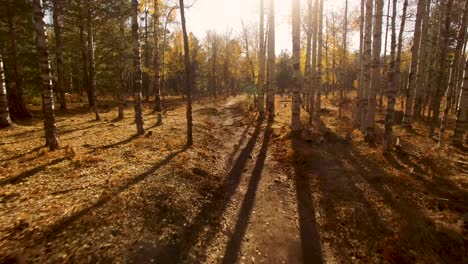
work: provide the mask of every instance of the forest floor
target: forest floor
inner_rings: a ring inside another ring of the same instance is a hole
[[[39,119],[14,125],[0,132],[0,263],[371,263],[466,263],[468,259],[468,158],[466,150],[448,147],[440,151],[436,149],[436,138],[429,138],[427,124],[415,123],[414,129],[408,132],[397,127],[395,133],[400,139],[401,146],[389,155],[383,155],[380,146],[370,146],[364,142],[362,134],[353,128],[348,104],[343,118],[339,120],[333,98],[324,101],[322,133],[307,127],[299,138],[290,136],[290,99],[278,96],[275,121],[258,118],[251,110],[251,100],[239,96],[216,101],[205,99],[194,104],[194,147],[185,148],[185,107],[180,99],[171,98],[168,102],[169,108],[162,125],[154,126],[155,118],[148,106],[145,111],[147,134],[136,137],[132,108],[128,108],[124,120],[115,120],[116,107],[102,107],[102,120],[96,122],[84,106],[74,105],[73,110],[58,114],[57,121],[62,149],[50,153],[43,145],[42,123]],[[378,116],[377,138],[382,138],[382,115]],[[303,123],[307,119],[303,111]]]

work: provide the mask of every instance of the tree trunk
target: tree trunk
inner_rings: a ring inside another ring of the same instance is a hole
[[[123,119],[124,117],[125,101],[125,97],[127,89],[126,83],[125,72],[125,17],[123,7],[122,5],[120,8],[121,15],[120,13],[119,26],[120,37],[119,58],[120,83],[119,100],[118,115],[118,119]]]
[[[11,121],[9,112],[8,103],[7,93],[5,83],[3,61],[2,55],[0,53],[0,127],[6,127],[11,125]]]
[[[275,62],[276,64],[275,45],[275,0],[270,0],[270,5],[268,27],[269,32],[268,35],[268,81],[267,87],[268,85],[267,98],[267,106],[268,116],[271,121],[275,115],[275,103],[276,85]]]
[[[145,9],[144,26],[145,24],[144,31],[144,65],[145,69],[142,73],[142,88],[145,99],[145,102],[149,102],[150,92],[149,88],[150,86],[150,78],[148,72],[150,65],[151,55],[151,51],[148,40],[148,14],[149,10],[147,8],[147,2],[149,1],[145,1]]]
[[[300,1],[298,0],[292,0],[292,39],[293,51],[292,55],[293,65],[293,80],[292,103],[292,114],[291,127],[293,133],[297,133],[301,130],[300,111],[300,97],[301,83],[300,58]]]
[[[182,26],[184,45],[185,70],[185,77],[187,97],[187,110],[186,114],[187,118],[187,146],[193,146],[193,138],[192,131],[193,127],[192,120],[192,79],[191,66],[190,57],[189,42],[186,27],[185,13],[184,4],[184,0],[179,0],[180,4],[180,11]]]
[[[15,10],[14,1],[8,0],[8,2],[6,5],[7,10],[8,32],[11,43],[10,59],[12,63],[13,73],[10,84],[7,88],[8,88],[8,98],[10,114],[13,119],[17,119],[30,118],[31,114],[27,108],[24,102],[23,97],[23,91],[22,78],[20,70],[18,66],[17,36],[16,32],[15,17]]]
[[[358,64],[359,73],[358,82],[358,86],[356,100],[356,109],[354,113],[354,119],[356,127],[360,127],[361,119],[362,106],[362,102],[364,86],[364,34],[365,12],[365,0],[361,0],[360,15],[360,25],[359,23],[360,31],[359,53]]]
[[[85,28],[84,22],[85,18],[84,17],[84,8],[82,4],[81,0],[78,0],[77,2],[79,10],[79,25],[80,41],[82,60],[82,68],[83,74],[82,78],[83,80],[82,84],[87,94],[88,103],[90,108],[94,107],[95,103],[90,83],[88,67],[88,61],[87,46],[85,38],[85,31],[84,26]]]
[[[415,101],[413,113],[413,117],[416,119],[420,119],[423,111],[423,105],[424,97],[428,97],[428,91],[427,86],[425,82],[428,69],[428,51],[430,43],[429,26],[429,17],[431,2],[426,0],[426,10],[423,18],[422,25],[420,49],[419,58],[420,56],[420,61],[417,72],[416,79],[416,83],[419,87],[423,87],[416,90]]]
[[[264,78],[265,70],[265,44],[264,40],[265,36],[264,23],[264,0],[260,0],[260,7],[259,42],[260,48],[259,46],[258,64],[259,62],[258,83],[258,109],[260,116],[264,116],[264,90],[265,76]]]
[[[153,81],[155,97],[155,107],[154,109],[156,113],[156,124],[162,124],[162,107],[160,93],[161,95],[160,74],[160,52],[161,52],[159,44],[159,28],[160,24],[159,23],[160,7],[159,0],[154,0],[153,26],[154,28],[154,55],[153,53],[154,59],[154,79]]]
[[[381,78],[380,92],[379,101],[379,112],[382,107],[383,105],[383,98],[385,93],[386,85],[387,81],[388,82],[387,76],[388,72],[387,61],[387,50],[389,25],[390,13],[390,8],[391,0],[386,0],[388,1],[387,5],[386,22],[385,38],[384,45],[383,61],[382,70],[382,74],[383,78]]]
[[[463,146],[464,140],[464,135],[468,129],[468,57],[465,62],[464,77],[463,82],[461,87],[459,103],[457,109],[457,115],[453,139],[453,145],[458,146]]]
[[[384,4],[383,0],[376,0],[376,5],[375,12],[373,36],[372,58],[372,62],[371,67],[372,67],[369,93],[368,104],[367,126],[366,129],[366,140],[369,142],[374,143],[375,137],[375,126],[376,104],[376,96],[380,88],[381,83],[380,76],[381,53],[382,35],[382,21]]]
[[[373,0],[367,0],[366,5],[366,14],[365,29],[364,52],[364,80],[362,89],[363,89],[361,101],[361,131],[366,134],[367,124],[368,102],[370,93],[371,83],[371,70],[372,34],[372,28],[373,6]]]
[[[342,71],[342,75],[340,88],[339,95],[338,118],[341,119],[342,117],[342,112],[344,91],[346,83],[347,74],[346,73],[346,65],[347,65],[346,61],[347,51],[346,52],[347,46],[347,31],[348,23],[347,19],[348,7],[348,0],[345,0],[345,9],[343,31],[343,50],[341,62]]]
[[[306,111],[310,111],[310,106],[309,101],[311,86],[311,60],[312,38],[312,16],[313,12],[312,5],[313,5],[312,0],[308,0],[307,5],[307,20],[306,25],[307,23],[306,32],[306,59],[304,67],[304,82],[305,86],[303,90],[305,96],[304,97],[304,103]]]
[[[60,110],[67,110],[66,102],[64,84],[65,79],[64,76],[64,71],[62,51],[62,41],[60,21],[60,7],[58,6],[59,2],[58,0],[53,0],[53,21],[55,37],[55,42],[56,46],[55,48],[56,52],[57,76],[57,91],[59,94]]]
[[[316,96],[316,103],[315,110],[316,108],[315,120],[316,126],[319,131],[321,130],[321,103],[322,81],[322,58],[323,36],[323,0],[317,0],[321,2],[320,3],[318,9],[318,39],[317,62],[317,74],[316,83],[317,87]]]
[[[437,73],[436,86],[436,90],[434,95],[432,107],[433,111],[430,133],[432,135],[434,131],[435,125],[439,122],[440,107],[441,101],[443,94],[444,89],[442,88],[446,82],[445,73],[448,57],[448,51],[450,43],[450,35],[451,15],[453,0],[445,0],[448,1],[444,4],[445,10],[444,28],[442,32],[442,39],[438,56],[438,62],[439,68]]]
[[[134,99],[135,117],[135,121],[137,129],[137,134],[140,135],[145,134],[144,125],[142,105],[142,76],[140,60],[140,49],[139,36],[138,13],[138,0],[132,0],[132,28],[133,50],[133,67],[134,65],[133,74],[133,81]]]
[[[313,120],[314,116],[315,102],[315,92],[317,84],[317,76],[316,78],[317,73],[316,69],[317,59],[317,29],[318,21],[317,23],[318,15],[317,16],[318,8],[318,0],[314,0],[313,9],[311,10],[312,22],[312,43],[311,74],[311,83],[309,93],[309,125],[312,125]]]
[[[406,99],[404,116],[403,121],[403,127],[410,128],[412,123],[413,103],[414,95],[417,88],[416,79],[416,75],[418,70],[419,62],[419,53],[421,41],[421,28],[422,20],[425,15],[426,9],[426,0],[418,0],[416,18],[414,32],[413,45],[411,49],[411,53],[412,55],[407,87],[406,86],[405,95]]]
[[[405,28],[407,12],[408,4],[408,0],[404,0],[402,13],[401,18],[400,29],[398,38],[398,42],[396,58],[396,65],[395,80],[398,87],[401,87],[402,80],[401,75],[401,59],[403,44],[403,36]]]
[[[43,106],[44,122],[46,145],[52,151],[58,149],[60,146],[57,134],[57,130],[55,120],[54,99],[51,82],[51,78],[49,58],[49,52],[45,30],[44,15],[42,3],[42,0],[33,0],[33,8],[35,25],[36,35],[36,44],[39,56],[40,76],[42,84],[42,102]]]
[[[387,104],[387,112],[385,118],[385,128],[383,144],[383,153],[388,152],[392,148],[393,144],[393,130],[394,120],[393,120],[397,89],[395,79],[396,64],[395,61],[396,39],[396,32],[395,28],[396,24],[397,7],[397,0],[393,0],[392,16],[391,23],[391,38],[390,61],[390,67],[388,75],[388,86],[386,91],[388,103]]]
[[[464,12],[457,37],[457,44],[454,52],[454,56],[450,66],[449,73],[449,80],[448,87],[446,93],[446,102],[442,119],[441,121],[439,139],[439,148],[443,147],[445,143],[445,139],[444,136],[447,123],[448,119],[448,116],[452,102],[452,98],[454,91],[456,79],[456,70],[457,72],[456,66],[462,58],[462,54],[461,53],[465,39],[467,21],[468,13],[468,1],[466,1],[464,7]]]
[[[100,120],[100,117],[98,109],[97,89],[96,76],[95,63],[94,48],[94,44],[92,20],[91,9],[90,4],[90,0],[86,0],[87,6],[87,30],[88,52],[88,60],[89,80],[90,88],[94,103],[93,106],[93,111],[95,115],[95,120],[98,121]]]

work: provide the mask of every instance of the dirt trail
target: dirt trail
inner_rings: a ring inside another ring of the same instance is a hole
[[[294,186],[284,171],[280,170],[272,156],[273,123],[263,119],[254,121],[253,126],[246,131],[234,130],[233,135],[228,137],[223,148],[219,150],[224,156],[231,155],[227,160],[226,168],[233,168],[229,174],[235,174],[235,180],[227,188],[227,193],[230,200],[226,209],[222,216],[222,232],[218,233],[207,251],[207,263],[234,263],[238,262],[245,263],[302,263],[301,236],[299,228]],[[213,122],[228,125],[233,119],[228,115],[222,115]],[[235,103],[231,100],[227,104],[227,110]],[[235,153],[229,153],[232,149],[236,150]]]

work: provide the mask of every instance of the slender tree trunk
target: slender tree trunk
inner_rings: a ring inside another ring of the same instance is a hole
[[[317,0],[321,2],[320,3],[318,9],[318,40],[317,63],[317,78],[316,85],[317,83],[316,102],[316,107],[315,105],[316,112],[315,116],[316,126],[319,131],[321,130],[321,103],[322,81],[322,58],[323,36],[323,4],[324,0]]]
[[[395,105],[396,101],[396,95],[397,89],[395,81],[395,77],[396,65],[395,61],[396,39],[396,32],[395,28],[396,24],[397,7],[397,0],[393,0],[393,4],[391,24],[391,39],[390,62],[390,66],[388,78],[387,96],[388,102],[387,107],[387,111],[385,119],[385,128],[383,144],[383,151],[384,153],[389,151],[393,145],[393,128],[394,122],[393,118]]]
[[[421,31],[422,20],[425,15],[426,9],[426,0],[418,0],[416,17],[414,33],[413,44],[411,51],[412,56],[408,80],[408,84],[406,88],[405,95],[406,99],[404,116],[403,121],[403,127],[410,128],[412,121],[413,105],[414,95],[417,88],[416,79],[416,75],[418,70],[419,62],[419,55],[421,40]]]
[[[160,5],[159,0],[154,0],[153,26],[154,28],[154,55],[153,53],[154,59],[154,78],[153,83],[154,81],[155,103],[155,107],[154,109],[156,113],[157,120],[157,124],[162,124],[162,107],[160,93],[161,95],[161,89],[160,80],[161,82],[160,73],[160,53],[161,51],[159,45],[159,25],[160,27],[159,21]]]
[[[383,64],[382,74],[383,78],[381,78],[380,92],[379,101],[379,112],[381,107],[382,109],[383,103],[383,98],[385,93],[386,85],[388,81],[387,77],[388,73],[387,55],[388,37],[389,26],[390,12],[390,6],[391,0],[387,0],[387,5],[386,22],[385,39],[384,43]]]
[[[274,118],[275,114],[275,105],[276,83],[276,72],[275,65],[276,61],[275,48],[275,0],[270,0],[269,20],[268,25],[269,25],[268,42],[268,83],[267,102],[267,106],[268,116],[271,121]]]
[[[119,56],[119,60],[120,82],[120,88],[118,92],[119,96],[118,119],[123,119],[124,117],[125,101],[125,97],[127,89],[126,83],[125,72],[125,17],[123,7],[122,5],[120,8],[121,15],[120,13],[119,24],[120,39]]]
[[[264,37],[265,39],[264,20],[264,0],[260,0],[260,6],[259,39],[259,53],[258,58],[259,62],[258,85],[258,109],[260,116],[264,116],[264,90],[265,76],[264,78],[265,70],[265,44]]]
[[[56,53],[57,75],[57,90],[59,94],[60,110],[67,110],[66,102],[64,84],[64,69],[63,65],[62,46],[62,41],[60,21],[60,8],[58,5],[59,0],[53,0],[53,21],[55,37],[55,41],[56,47],[55,46]]]
[[[7,88],[8,90],[8,96],[9,108],[11,116],[14,119],[30,118],[31,114],[24,103],[23,94],[22,75],[20,70],[18,66],[17,35],[16,31],[15,14],[15,7],[14,0],[8,0],[8,3],[6,5],[7,12],[8,32],[8,36],[10,40],[11,44],[11,48],[9,56],[12,63],[13,73],[10,84]]]
[[[89,80],[90,88],[94,103],[93,108],[93,113],[94,111],[96,121],[100,121],[100,117],[98,109],[97,89],[96,76],[95,64],[94,47],[94,41],[91,10],[90,4],[89,0],[87,0],[87,29],[88,51],[88,59]]]
[[[317,85],[317,76],[316,78],[317,73],[316,69],[317,61],[317,33],[317,29],[318,21],[317,23],[318,16],[317,11],[318,13],[318,1],[320,0],[315,0],[313,6],[311,13],[312,19],[312,47],[311,70],[311,83],[309,93],[309,125],[311,125],[314,117],[315,103],[315,92]]]
[[[376,0],[376,5],[375,12],[373,38],[372,57],[372,66],[370,88],[369,94],[368,105],[367,125],[366,130],[366,141],[373,143],[375,139],[375,126],[376,104],[376,96],[379,90],[381,84],[380,75],[381,54],[382,34],[382,23],[383,11],[384,5],[383,0]]]
[[[367,125],[368,101],[370,93],[371,83],[371,73],[372,37],[372,28],[373,6],[373,0],[367,0],[366,5],[366,14],[365,29],[364,52],[364,81],[362,89],[363,89],[361,101],[361,131],[366,134]]]
[[[46,145],[51,151],[58,149],[60,146],[57,134],[57,130],[55,120],[54,99],[51,82],[51,76],[49,58],[49,50],[45,33],[44,13],[43,11],[42,0],[33,0],[33,8],[35,25],[36,35],[36,45],[38,50],[40,71],[40,76],[42,84],[42,99],[44,118],[44,122]]]
[[[134,65],[133,74],[133,85],[134,95],[135,121],[137,129],[137,134],[141,135],[145,133],[143,116],[142,103],[142,76],[140,60],[140,49],[139,36],[138,13],[138,0],[132,0],[132,28],[133,50],[133,67]]]
[[[306,18],[307,16],[306,39],[306,59],[304,67],[304,77],[305,89],[303,89],[304,95],[305,95],[304,100],[305,107],[306,111],[310,111],[310,106],[309,101],[311,85],[311,60],[312,38],[312,16],[313,10],[312,6],[313,6],[312,0],[308,0],[307,4],[307,8],[308,12]]]
[[[300,113],[300,94],[302,78],[300,68],[300,4],[300,0],[292,0],[292,37],[293,51],[292,55],[293,65],[293,80],[292,103],[292,114],[291,127],[293,133],[297,133],[301,128]]]
[[[403,37],[405,28],[407,12],[408,4],[408,0],[404,0],[402,13],[401,18],[400,28],[399,32],[396,59],[396,68],[395,79],[398,86],[399,87],[401,87],[402,80],[401,73],[401,59],[403,44]],[[401,95],[401,90],[400,93]]]
[[[343,31],[343,50],[341,62],[342,71],[342,75],[340,89],[339,93],[340,93],[338,114],[338,118],[341,119],[342,117],[342,112],[344,91],[347,79],[346,68],[347,62],[346,64],[347,48],[347,29],[348,23],[347,19],[348,7],[348,0],[345,0],[345,9]]]
[[[6,127],[11,125],[11,121],[9,111],[8,105],[7,90],[6,90],[4,74],[3,61],[2,55],[0,53],[0,127]]]
[[[179,0],[180,4],[180,11],[182,26],[184,45],[185,70],[186,83],[187,91],[187,111],[186,115],[187,117],[187,146],[193,146],[193,138],[192,131],[193,127],[192,120],[192,79],[191,66],[190,57],[189,42],[186,27],[185,13],[184,4],[184,0]]]
[[[82,60],[82,65],[83,77],[82,75],[83,82],[83,86],[87,94],[88,101],[90,109],[94,107],[95,103],[90,83],[89,73],[88,66],[88,56],[87,51],[88,51],[86,42],[85,37],[85,24],[84,11],[84,7],[81,0],[77,0],[77,3],[79,11],[78,13],[79,19],[79,25],[80,41]]]
[[[454,53],[454,57],[451,63],[449,71],[449,80],[448,87],[446,93],[446,102],[442,119],[441,121],[439,139],[439,148],[443,147],[445,143],[445,131],[448,119],[448,116],[452,102],[452,97],[454,90],[455,86],[456,66],[462,58],[461,53],[465,39],[466,30],[468,13],[468,1],[466,1],[464,7],[464,12],[461,23],[459,31],[457,37],[457,44]]]
[[[420,56],[420,61],[416,77],[416,83],[420,88],[416,90],[415,101],[413,115],[415,119],[420,119],[423,111],[423,107],[424,97],[428,97],[428,91],[427,86],[425,82],[428,69],[428,52],[430,40],[429,31],[429,17],[431,2],[426,0],[426,10],[423,19],[422,23],[422,27],[420,49],[419,58]]]
[[[146,0],[145,4],[144,29],[144,65],[145,69],[142,73],[142,89],[144,94],[145,100],[145,102],[149,102],[150,92],[150,78],[148,72],[150,65],[151,55],[151,51],[148,40],[148,14],[149,10],[147,8],[147,1]]]
[[[360,25],[359,23],[360,31],[359,55],[358,62],[358,67],[359,71],[358,76],[358,85],[356,101],[356,109],[354,113],[354,119],[356,127],[360,127],[361,120],[362,106],[362,102],[364,86],[364,35],[365,13],[365,0],[361,0],[361,4],[360,11],[361,11],[360,18]]]
[[[444,89],[442,88],[446,82],[445,73],[446,68],[448,59],[448,50],[450,43],[450,35],[451,15],[453,0],[446,0],[446,3],[444,4],[445,10],[444,28],[442,32],[442,39],[438,56],[439,56],[438,60],[439,68],[437,74],[436,85],[436,89],[432,105],[433,113],[430,131],[430,135],[432,135],[435,127],[439,121],[440,107],[441,101],[443,94]]]
[[[468,57],[465,63],[464,73],[464,77],[460,93],[460,98],[457,109],[457,117],[454,132],[453,141],[453,145],[458,146],[463,146],[464,141],[463,137],[468,129]]]

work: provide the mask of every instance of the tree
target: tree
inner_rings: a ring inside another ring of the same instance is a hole
[[[186,27],[185,13],[184,4],[184,0],[179,0],[180,4],[180,11],[182,27],[184,44],[185,72],[185,77],[187,100],[187,110],[186,114],[187,118],[187,146],[193,146],[193,138],[192,131],[193,127],[192,120],[192,84],[193,86],[191,70],[190,57],[189,42]]]
[[[425,0],[418,0],[416,18],[414,32],[413,45],[411,49],[411,55],[412,53],[411,62],[408,82],[405,93],[406,100],[404,116],[403,121],[403,126],[407,128],[411,127],[413,106],[413,102],[415,90],[417,89],[416,85],[416,76],[418,68],[419,62],[419,53],[421,37],[421,30],[422,18],[424,17],[426,7]]]
[[[316,110],[315,118],[317,129],[321,128],[321,102],[322,80],[322,58],[323,36],[323,4],[324,0],[316,0],[319,1],[318,14],[317,25],[318,23],[318,37],[317,35],[318,40],[317,63],[317,67],[316,88],[317,86],[316,95],[316,101],[315,112]]]
[[[8,0],[6,6],[7,11],[8,31],[11,47],[10,53],[9,55],[11,58],[13,73],[12,79],[10,85],[10,89],[7,88],[8,92],[8,97],[10,113],[13,119],[31,118],[31,114],[27,108],[24,102],[23,96],[24,92],[23,90],[22,73],[19,68],[18,61],[18,50],[16,22],[15,16],[16,12],[16,7],[13,0]]]
[[[305,107],[306,111],[310,111],[310,100],[309,100],[312,83],[311,66],[312,39],[312,27],[313,5],[313,0],[307,0],[307,7],[306,24],[305,30],[306,32],[306,58],[304,68],[304,82],[305,86],[303,90],[305,95]]]
[[[88,58],[88,75],[90,88],[94,103],[92,107],[95,115],[95,118],[98,122],[100,119],[100,117],[98,109],[97,90],[96,70],[95,65],[95,55],[94,40],[94,36],[92,16],[92,12],[90,0],[86,0],[87,24],[86,22],[87,30],[87,40],[88,44],[87,48],[88,48],[87,54]]]
[[[363,65],[364,69],[363,80],[361,103],[361,131],[366,134],[367,124],[368,102],[370,91],[371,71],[371,63],[372,41],[372,28],[373,6],[373,0],[368,0],[366,3],[365,33],[364,46],[364,58]]]
[[[292,56],[293,60],[293,80],[292,103],[292,118],[291,125],[293,133],[297,133],[301,128],[300,115],[300,97],[301,83],[300,58],[300,4],[299,0],[293,0],[292,3],[292,36],[293,52]]]
[[[259,65],[258,80],[258,110],[260,115],[263,116],[264,114],[264,85],[265,79],[264,81],[265,67],[265,44],[264,40],[265,36],[264,27],[264,0],[260,0],[260,11],[259,34],[259,43],[260,49],[259,47],[258,61]]]
[[[120,81],[119,79],[120,88],[118,93],[119,97],[118,119],[124,119],[125,99],[126,90],[125,65],[125,19],[124,8],[122,4],[120,7],[119,30],[120,35],[119,56],[119,67]]]
[[[462,20],[459,31],[457,37],[457,43],[454,54],[454,57],[451,63],[449,71],[449,80],[447,89],[446,94],[446,101],[442,119],[441,121],[439,137],[439,148],[444,146],[445,142],[444,136],[446,127],[448,120],[448,116],[449,112],[452,102],[452,97],[455,89],[456,67],[462,59],[461,53],[463,45],[465,42],[466,29],[468,16],[468,1],[466,1],[464,7],[464,12]]]
[[[153,81],[155,97],[155,108],[157,120],[157,124],[162,124],[162,107],[160,93],[161,95],[160,76],[160,57],[159,36],[159,31],[160,23],[159,25],[160,7],[159,0],[154,0],[153,23],[154,23],[153,27],[154,33],[153,39],[154,43],[154,52],[153,56],[154,70],[154,79]]]
[[[315,91],[318,83],[317,80],[317,73],[316,69],[317,61],[317,48],[318,40],[317,42],[318,28],[318,21],[317,23],[318,16],[317,11],[318,13],[318,8],[319,4],[318,0],[315,0],[311,11],[309,8],[309,15],[312,16],[312,43],[311,74],[311,81],[309,95],[309,125],[311,125],[314,117],[315,101]]]
[[[53,0],[53,20],[55,39],[56,64],[57,72],[57,81],[56,86],[59,94],[60,110],[67,110],[66,102],[64,86],[64,75],[62,47],[62,38],[60,20],[60,8],[58,0]]]
[[[51,82],[51,75],[49,59],[49,52],[45,30],[44,15],[42,3],[42,0],[33,0],[33,6],[36,35],[36,44],[39,55],[39,66],[41,71],[42,99],[44,118],[44,122],[46,145],[51,151],[58,149],[60,146],[57,134],[57,130],[55,120],[54,99]]]
[[[396,100],[396,95],[397,91],[395,75],[396,69],[395,55],[396,45],[396,29],[395,31],[396,22],[395,24],[397,11],[396,7],[397,5],[397,0],[393,0],[392,16],[391,21],[391,37],[390,60],[390,67],[388,75],[388,86],[386,90],[388,103],[387,104],[387,112],[385,118],[385,129],[383,143],[383,152],[388,152],[393,145],[393,125],[394,121],[393,119],[394,111]]]
[[[359,45],[358,65],[359,71],[357,96],[356,100],[355,123],[356,126],[359,127],[361,122],[362,102],[364,86],[363,82],[364,82],[364,34],[365,12],[365,0],[361,0],[360,12],[360,16],[359,31],[360,32]]]
[[[401,83],[401,60],[403,45],[403,37],[405,30],[406,19],[407,17],[408,0],[404,0],[402,13],[401,17],[400,28],[398,39],[397,51],[396,58],[396,74],[395,72],[396,83],[399,84]]]
[[[380,77],[381,52],[382,38],[382,23],[383,11],[384,5],[383,0],[376,0],[374,23],[373,38],[372,57],[371,72],[370,87],[368,101],[367,125],[366,130],[366,140],[370,142],[374,142],[375,136],[375,122],[376,100],[376,96],[381,84]]]
[[[340,87],[339,98],[338,118],[342,118],[343,95],[346,83],[346,72],[347,43],[347,32],[348,22],[347,18],[348,8],[348,0],[345,0],[344,22],[343,39],[343,47],[341,63],[342,71],[342,82]]]
[[[8,103],[7,93],[5,83],[4,73],[3,66],[3,61],[1,53],[0,56],[0,127],[5,127],[11,125],[11,121],[9,112]]]
[[[268,116],[271,121],[275,117],[275,96],[276,90],[275,75],[276,77],[275,68],[275,58],[276,60],[275,51],[275,0],[270,0],[270,5],[268,27],[268,72],[267,70],[268,75],[267,80],[268,78],[267,85],[267,106]]]
[[[459,103],[457,109],[457,116],[456,123],[454,131],[453,140],[453,145],[458,146],[463,146],[463,139],[464,135],[468,129],[468,57],[465,62],[464,73],[464,77],[463,82],[461,88]]]
[[[137,129],[137,134],[141,135],[145,133],[144,126],[142,106],[142,76],[140,60],[140,51],[139,36],[138,13],[138,0],[132,0],[132,28],[133,50],[133,67],[134,65],[133,74],[133,83],[134,95],[135,121]]]

